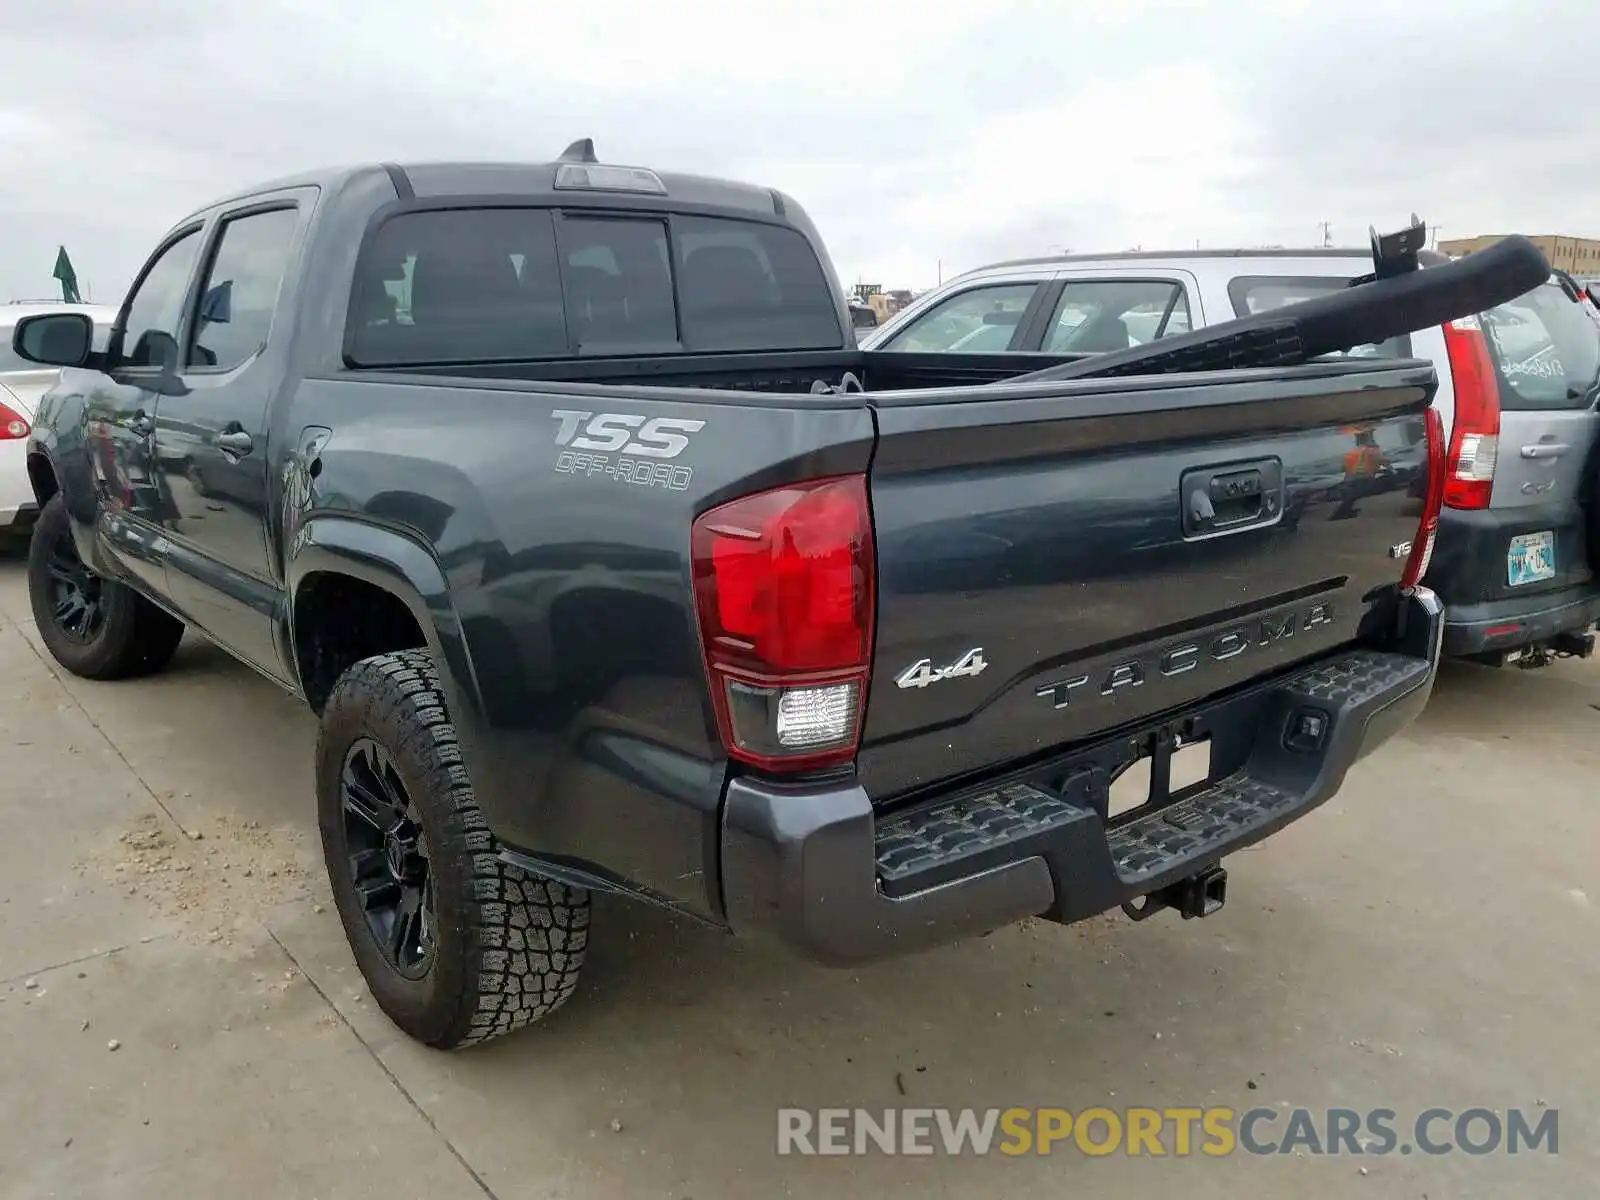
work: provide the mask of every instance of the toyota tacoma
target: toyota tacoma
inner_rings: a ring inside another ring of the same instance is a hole
[[[28,573],[41,639],[64,669],[91,680],[129,679],[161,668],[192,629],[303,699],[319,718],[315,806],[337,911],[374,998],[403,1031],[436,1047],[478,1043],[551,1013],[572,995],[589,938],[590,894],[608,890],[835,965],[890,956],[1037,916],[1066,923],[1110,910],[1206,916],[1226,898],[1222,857],[1305,815],[1336,792],[1352,763],[1410,722],[1429,696],[1440,651],[1440,606],[1420,585],[1444,487],[1433,369],[1423,362],[1325,359],[1312,330],[1350,345],[1377,339],[1351,312],[1426,323],[1438,312],[1380,303],[1391,280],[1352,288],[1332,327],[1313,303],[1163,343],[1177,358],[873,354],[856,348],[847,301],[815,229],[795,200],[772,189],[601,163],[584,141],[550,164],[376,164],[268,183],[208,206],[173,226],[136,277],[103,350],[80,314],[35,315],[17,325],[17,353],[63,370],[33,420],[26,463],[39,510]],[[1351,454],[1377,445],[1386,465],[1349,498],[1327,484]],[[1447,307],[1477,312],[1484,298],[1428,270]]]

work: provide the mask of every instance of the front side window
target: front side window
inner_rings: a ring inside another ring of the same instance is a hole
[[[975,353],[1000,352],[1009,348],[1038,286],[1034,282],[976,287],[948,298],[917,318],[891,339],[885,349],[906,352],[942,352]]]
[[[251,214],[226,221],[221,227],[219,244],[202,290],[193,343],[187,358],[190,366],[230,369],[243,364],[265,345],[288,263],[298,218],[297,210],[289,208]]]
[[[1064,287],[1043,348],[1052,353],[1102,353],[1123,350],[1190,330],[1190,315],[1185,291],[1180,285],[1167,281],[1086,280],[1068,282]]]
[[[200,248],[200,232],[196,229],[182,235],[163,250],[140,281],[128,307],[123,343],[122,362],[124,366],[175,368],[178,360],[178,333],[190,281]]]

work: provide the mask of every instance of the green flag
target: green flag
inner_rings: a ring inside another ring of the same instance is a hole
[[[61,284],[63,303],[74,304],[82,303],[75,272],[65,248],[60,246],[52,275]]]

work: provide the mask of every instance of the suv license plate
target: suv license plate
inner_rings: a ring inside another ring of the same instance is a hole
[[[1515,536],[1510,541],[1507,558],[1508,582],[1512,587],[1553,578],[1555,574],[1554,547],[1553,531],[1542,531],[1534,533]]]

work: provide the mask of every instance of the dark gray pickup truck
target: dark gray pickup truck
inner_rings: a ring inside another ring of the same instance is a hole
[[[33,606],[44,642],[68,671],[106,681],[158,670],[189,627],[303,698],[322,721],[315,772],[319,820],[337,909],[377,1002],[411,1036],[441,1047],[482,1041],[550,1013],[572,994],[586,948],[591,891],[611,890],[835,964],[888,956],[1039,915],[1067,923],[1111,909],[1206,916],[1224,901],[1223,856],[1302,816],[1335,794],[1351,764],[1415,717],[1430,692],[1440,647],[1440,606],[1418,586],[1440,501],[1442,451],[1427,364],[1330,359],[1261,369],[1009,381],[1067,361],[1046,356],[874,355],[856,349],[846,300],[814,228],[794,200],[770,189],[598,164],[583,146],[550,165],[376,165],[275,182],[194,213],[163,239],[134,283],[103,353],[71,314],[23,321],[15,346],[28,359],[66,368],[39,408],[27,464],[42,509],[29,560]],[[1384,469],[1349,478],[1348,460],[1375,445]]]

